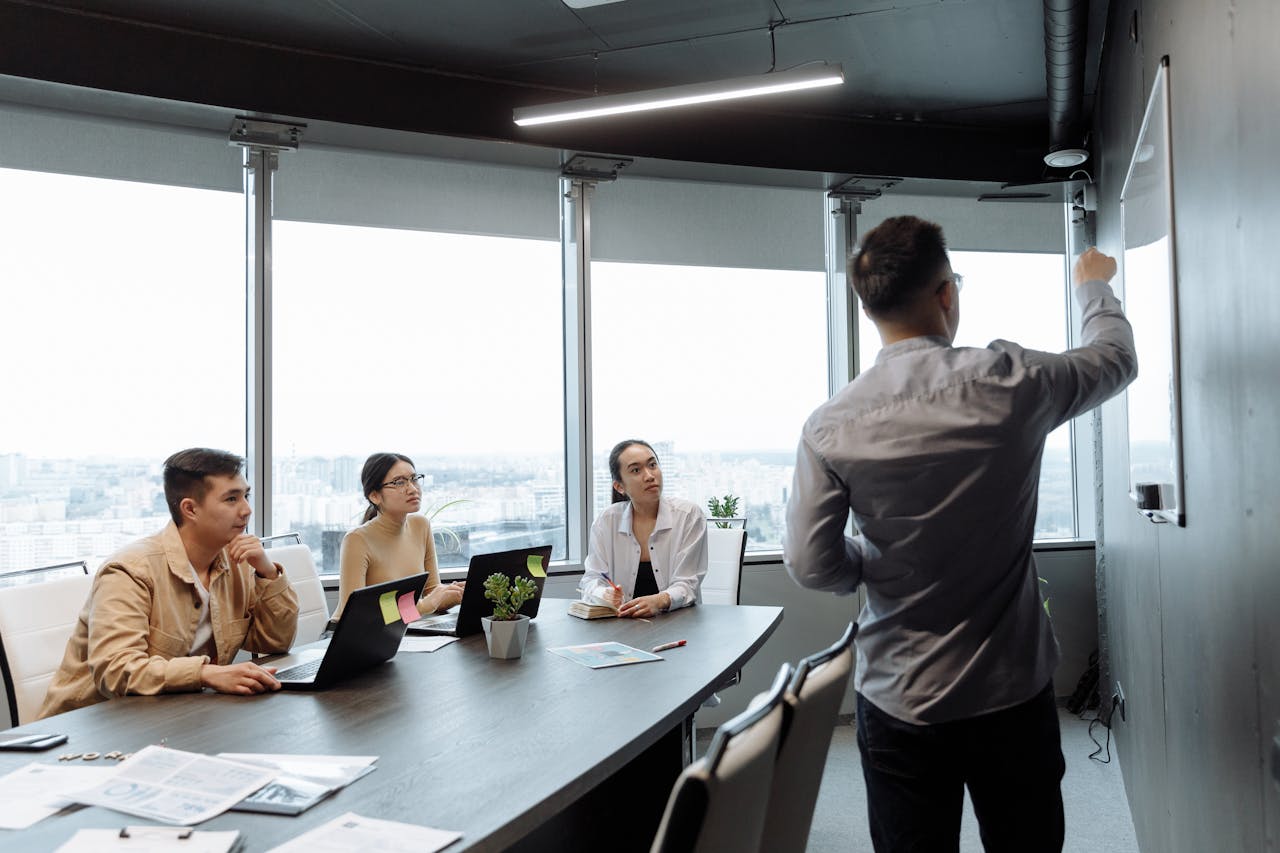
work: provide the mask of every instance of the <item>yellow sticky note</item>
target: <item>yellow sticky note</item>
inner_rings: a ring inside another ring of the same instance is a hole
[[[531,575],[538,577],[545,578],[546,574],[542,566],[542,562],[543,558],[539,555],[529,555],[527,558],[527,568]]]
[[[390,624],[401,620],[400,612],[396,600],[396,591],[391,591],[383,594],[379,597],[379,603],[385,624]]]

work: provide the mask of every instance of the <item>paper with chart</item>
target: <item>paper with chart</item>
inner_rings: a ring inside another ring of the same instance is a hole
[[[152,745],[145,748],[120,765],[114,776],[105,783],[75,794],[74,801],[172,824],[189,825],[209,819],[225,811],[275,778],[278,773],[277,769],[244,764],[204,755]]]
[[[593,669],[645,662],[664,660],[657,655],[616,642],[605,642],[589,644],[551,648],[547,651]]]

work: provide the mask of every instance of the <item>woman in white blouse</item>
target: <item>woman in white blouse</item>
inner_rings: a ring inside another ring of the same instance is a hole
[[[700,602],[700,585],[707,570],[706,519],[700,507],[690,501],[662,496],[662,472],[654,449],[642,440],[625,440],[614,447],[609,456],[614,503],[592,525],[589,553],[579,591],[585,600],[617,607],[621,617],[646,617]]]

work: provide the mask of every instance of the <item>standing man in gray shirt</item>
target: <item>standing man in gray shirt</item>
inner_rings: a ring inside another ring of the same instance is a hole
[[[952,347],[959,322],[962,279],[951,268],[940,226],[912,217],[895,217],[868,233],[850,267],[851,283],[884,342],[875,364],[814,412],[803,427],[787,514],[785,562],[793,578],[803,586],[850,595],[864,583],[867,597],[857,636],[857,733],[866,783],[871,834],[876,851],[956,851],[965,786],[969,791],[986,851],[1060,851],[1065,836],[1060,783],[1064,768],[1052,682],[1059,651],[1041,598],[1032,549],[1042,449],[1050,431],[1120,392],[1137,374],[1132,331],[1108,283],[1116,272],[1115,260],[1090,248],[1074,266],[1075,295],[1083,309],[1083,345],[1062,354],[1033,351],[1000,339],[984,349]],[[851,510],[859,535],[848,539],[842,533]]]

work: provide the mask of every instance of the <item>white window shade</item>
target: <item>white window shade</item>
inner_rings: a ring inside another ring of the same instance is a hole
[[[226,134],[14,105],[0,104],[0,168],[5,168],[236,192],[244,187],[241,149],[229,146]]]
[[[306,145],[305,137],[299,151],[281,155],[275,187],[274,217],[291,221],[554,240],[559,238],[558,174],[551,171],[442,160],[400,154],[364,153],[345,149]]]
[[[891,195],[863,203],[863,213],[858,218],[858,234],[862,236],[886,219],[896,216],[911,215],[938,223],[943,229],[948,249],[955,251],[986,251],[1060,254],[1066,252],[1062,203],[980,202],[973,198]]]
[[[621,262],[804,271],[824,271],[824,235],[825,199],[822,191],[629,178],[624,175],[615,183],[601,184],[592,198],[592,259]]]

